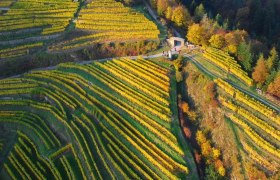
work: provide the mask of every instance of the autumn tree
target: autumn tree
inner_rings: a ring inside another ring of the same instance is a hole
[[[208,157],[211,155],[211,145],[209,141],[207,140],[201,144],[201,152],[203,156]]]
[[[261,54],[257,62],[257,65],[256,65],[252,74],[252,78],[253,78],[255,82],[259,83],[261,85],[264,83],[268,75],[268,71],[266,65],[265,60],[263,56],[263,54]]]
[[[190,14],[186,8],[182,5],[178,5],[180,6],[177,6],[174,10],[172,14],[172,20],[177,26],[182,27],[182,26],[187,27],[187,26],[191,20],[191,18]]]
[[[208,141],[207,139],[203,132],[199,130],[196,134],[196,139],[201,149],[201,153],[203,157],[206,161],[206,165],[210,168],[207,176],[210,177],[219,177],[225,176],[226,172],[222,160],[220,159],[219,158],[221,154],[220,150],[211,146],[209,139]],[[207,167],[206,169],[206,175],[207,173]]]
[[[198,143],[198,144],[202,144],[203,143],[207,141],[205,140],[207,140],[202,131],[198,130],[200,131],[197,131],[196,135],[196,139]]]
[[[168,1],[166,0],[157,0],[157,13],[161,16],[163,16],[165,13],[168,7]]]
[[[215,48],[221,49],[223,48],[225,44],[225,40],[223,35],[219,34],[216,34],[212,35],[209,41],[210,45],[211,46]]]
[[[238,43],[235,38],[234,33],[230,32],[231,33],[227,33],[225,36],[225,39],[227,44],[227,48],[226,49],[229,53],[234,54],[236,54],[237,50]]]
[[[168,6],[168,7],[165,14],[166,19],[171,20],[172,20],[173,10],[171,6]]]
[[[181,107],[184,114],[188,114],[189,110],[189,106],[187,102],[183,101],[181,104]]]
[[[214,159],[220,158],[219,157],[221,154],[220,150],[216,148],[212,148],[212,155]]]
[[[189,27],[188,32],[186,38],[187,36],[187,39],[191,42],[195,44],[199,44],[200,45],[202,41],[203,33],[204,33],[203,30],[199,24],[194,24],[190,26]]]
[[[226,171],[225,170],[223,163],[220,159],[218,159],[213,163],[215,164],[215,168],[219,174],[221,176],[225,176]]]
[[[174,62],[174,66],[176,70],[176,78],[177,82],[181,82],[183,79],[182,69],[183,65],[183,57],[179,55],[178,57]]]
[[[225,40],[227,45],[226,50],[230,53],[236,55],[237,55],[237,49],[239,44],[243,42],[247,42],[246,41],[248,37],[248,35],[246,31],[242,30],[235,30],[230,32],[225,35]]]
[[[178,71],[182,71],[183,65],[183,56],[179,55],[175,61],[174,62],[175,69]]]
[[[273,82],[270,83],[268,87],[267,92],[271,94],[280,98],[280,71],[279,71],[276,76]]]
[[[185,135],[189,140],[191,138],[192,134],[190,128],[189,128],[186,126],[184,126],[183,129]]]

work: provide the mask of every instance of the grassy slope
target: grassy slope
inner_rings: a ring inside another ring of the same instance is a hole
[[[219,107],[216,108],[211,105],[208,99],[209,93],[206,87],[212,80],[207,75],[202,72],[192,63],[188,62],[187,66],[185,68],[185,73],[186,78],[184,82],[185,84],[185,94],[181,94],[184,98],[189,100],[192,105],[195,109],[199,116],[199,127],[205,130],[211,134],[211,138],[214,143],[214,145],[222,150],[223,158],[225,165],[228,170],[229,174],[234,176],[239,179],[243,179],[243,176],[241,172],[241,167],[238,158],[238,148],[234,140],[234,135],[232,131],[226,122],[225,123],[224,114],[225,112]]]

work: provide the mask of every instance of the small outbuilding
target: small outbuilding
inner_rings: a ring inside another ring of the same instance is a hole
[[[167,39],[167,42],[170,44],[171,48],[178,47],[183,47],[185,44],[185,39],[178,37],[169,37],[171,38]]]

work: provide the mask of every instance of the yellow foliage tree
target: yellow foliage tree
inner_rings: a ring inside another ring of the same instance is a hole
[[[206,138],[203,133],[203,132],[199,130],[198,132],[197,130],[196,136],[196,140],[197,140],[199,144],[201,144],[205,142],[206,142]]]
[[[176,25],[180,27],[185,26],[187,26],[189,23],[191,19],[191,17],[188,11],[183,5],[180,5],[176,7],[173,12],[172,16],[172,20]]]
[[[186,38],[187,36],[187,39],[191,42],[195,44],[201,44],[201,40],[203,35],[203,31],[202,27],[198,24],[194,24],[190,26],[189,27],[188,32]]]
[[[213,35],[212,35],[209,41],[209,42],[211,46],[216,48],[221,49],[224,47],[225,41],[224,37],[220,34],[215,34]]]
[[[212,148],[212,154],[214,159],[217,159],[221,154],[220,150],[215,148]]]
[[[205,142],[201,144],[201,152],[203,156],[208,157],[211,155],[211,146],[209,142],[210,141],[205,141]]]
[[[223,166],[218,168],[218,172],[221,176],[225,176],[225,172],[226,172],[224,167]]]
[[[166,15],[165,15],[168,20],[171,20],[172,19],[173,11],[172,7],[168,6],[167,10],[166,11]]]
[[[164,15],[165,11],[166,12],[168,5],[168,1],[166,0],[157,0],[157,11],[159,15]]]

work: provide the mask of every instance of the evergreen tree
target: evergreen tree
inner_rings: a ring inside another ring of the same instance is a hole
[[[229,20],[227,18],[223,23],[222,27],[224,28],[222,29],[228,30],[229,26]]]
[[[223,23],[222,16],[218,13],[215,18],[216,22],[221,26]]]
[[[252,70],[252,67],[253,57],[251,53],[251,48],[250,44],[248,44],[244,42],[242,42],[242,43],[238,45],[237,53],[238,59],[242,65],[244,69],[248,72]]]
[[[279,58],[278,53],[275,47],[273,47],[270,52],[270,54],[269,59],[268,57],[266,64],[269,72],[270,71],[273,69],[277,69],[279,61]]]
[[[202,3],[197,7],[196,8],[195,10],[194,21],[198,23],[203,17],[205,13],[206,15],[206,12]]]

